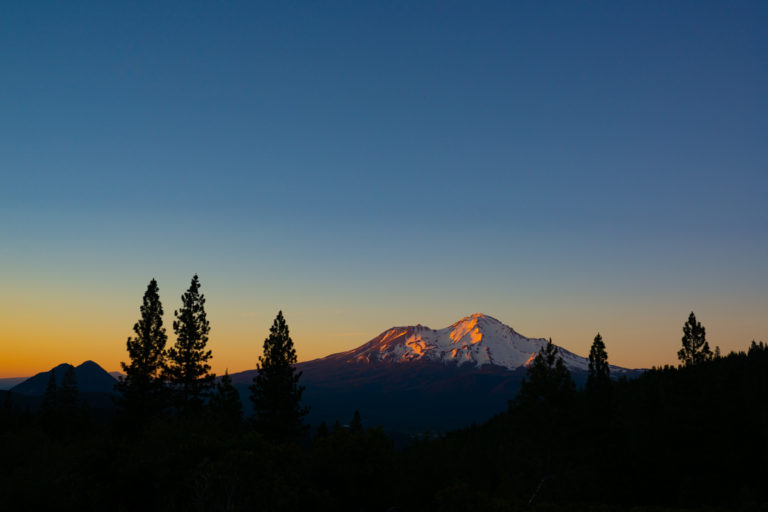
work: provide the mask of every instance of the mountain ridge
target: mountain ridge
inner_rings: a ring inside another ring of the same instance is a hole
[[[404,363],[418,361],[435,361],[463,366],[469,364],[479,368],[486,365],[493,365],[511,370],[527,367],[548,341],[544,338],[527,338],[492,316],[481,313],[474,313],[442,329],[432,329],[421,324],[391,327],[359,347],[301,363],[303,365],[325,361],[352,363]],[[559,354],[570,371],[588,371],[588,359],[558,346]],[[638,371],[611,365],[611,371],[616,374],[625,374]]]

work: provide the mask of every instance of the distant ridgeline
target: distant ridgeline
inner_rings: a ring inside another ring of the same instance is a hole
[[[486,420],[507,409],[508,402],[516,396],[530,363],[548,342],[542,338],[527,338],[494,318],[479,313],[464,318],[446,328],[435,330],[422,325],[390,328],[356,349],[297,364],[297,369],[302,372],[300,383],[305,386],[303,402],[311,407],[306,420],[311,424],[349,420],[352,411],[358,410],[370,425],[380,425],[389,431],[415,433],[428,431],[442,432]],[[77,383],[83,399],[93,407],[110,409],[114,405],[111,399],[116,379],[94,362],[88,361],[75,368]],[[42,372],[12,388],[19,401],[36,410],[39,406],[49,380],[49,372]],[[578,387],[586,383],[589,360],[559,347],[558,352]],[[248,417],[252,412],[249,389],[258,370],[249,370],[230,375]],[[610,366],[611,378],[635,377],[644,371]],[[59,385],[68,366],[64,364],[53,369]]]
[[[7,393],[11,393],[11,398],[17,406],[35,411],[41,407],[43,398],[50,381],[51,373],[55,378],[56,386],[60,387],[68,369],[73,368],[80,400],[88,404],[91,408],[108,410],[114,407],[112,396],[117,380],[96,363],[92,361],[87,361],[76,367],[66,363],[59,365],[48,371],[39,373],[32,377],[26,379],[6,391],[0,391],[0,398],[4,398]]]
[[[74,368],[78,390],[84,393],[112,393],[117,380],[96,363],[92,361],[87,361]],[[55,372],[56,384],[60,386],[66,372],[72,365],[64,363],[46,372],[41,372],[17,385],[12,388],[13,393],[34,396],[43,396],[48,384],[51,372]]]

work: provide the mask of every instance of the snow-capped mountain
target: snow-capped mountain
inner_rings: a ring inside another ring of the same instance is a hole
[[[363,345],[350,351],[334,354],[322,359],[350,363],[374,363],[439,362],[479,368],[487,364],[511,370],[528,366],[548,341],[543,338],[527,338],[493,317],[476,312],[445,328],[437,330],[421,325],[390,328]],[[588,371],[588,359],[559,347],[559,353],[567,367],[572,371]],[[611,371],[620,374],[629,370],[611,365]]]
[[[515,398],[526,375],[528,366],[547,342],[544,338],[527,338],[493,317],[478,313],[464,318],[445,328],[437,330],[421,325],[390,328],[358,348],[297,364],[297,369],[303,373],[300,381],[306,388],[302,401],[312,406],[307,420],[317,425],[321,422],[348,421],[355,410],[359,411],[368,425],[380,425],[399,432],[444,431],[487,419],[507,409],[509,401]],[[578,386],[583,386],[587,378],[588,360],[560,347],[560,354]],[[257,372],[250,370],[231,375],[246,407],[250,405],[248,388]],[[638,376],[643,370],[631,370],[611,366],[612,376]]]

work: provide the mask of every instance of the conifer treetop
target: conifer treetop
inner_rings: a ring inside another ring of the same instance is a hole
[[[141,380],[147,380],[158,377],[162,364],[167,335],[163,323],[163,309],[160,301],[157,281],[153,278],[150,282],[144,295],[142,304],[140,308],[140,318],[133,327],[135,336],[129,337],[126,343],[131,363],[121,363],[123,370],[128,377]]]
[[[697,321],[695,314],[691,312],[688,319],[683,327],[682,347],[678,353],[678,358],[684,366],[693,366],[712,359],[713,355],[706,339],[706,332],[701,323]]]
[[[256,375],[250,388],[251,394],[250,398],[254,407],[254,425],[268,437],[277,440],[291,440],[302,434],[306,429],[302,419],[309,410],[305,407],[301,407],[300,403],[304,387],[299,385],[301,374],[295,367],[297,360],[296,352],[283,313],[279,311],[264,342],[263,353],[259,358]]]
[[[281,309],[277,315],[270,329],[269,336],[265,339],[263,347],[263,354],[259,358],[257,369],[261,370],[273,368],[281,368],[289,366],[294,366],[297,362],[297,358],[293,342],[290,336],[289,330]]]
[[[590,348],[589,359],[589,374],[587,384],[589,388],[606,384],[610,378],[610,368],[608,362],[608,357],[601,333],[597,333]]]
[[[212,351],[206,349],[210,327],[205,310],[205,298],[200,291],[200,283],[197,273],[192,278],[189,289],[181,297],[182,307],[174,312],[175,319],[173,323],[173,328],[177,338],[175,344],[168,349],[166,356],[167,363],[163,371],[166,379],[178,394],[182,406],[187,407],[194,403],[199,405],[206,391],[212,386],[215,375],[210,373],[211,366],[208,362],[212,356]]]
[[[570,373],[559,354],[558,347],[554,345],[551,338],[536,356],[529,367],[526,375],[521,384],[521,389],[518,396],[519,402],[531,404],[538,403],[548,403],[552,404],[561,402],[569,397],[575,390],[575,386],[571,377]]]
[[[163,322],[163,310],[159,295],[157,281],[153,278],[150,282],[144,295],[140,309],[140,317],[134,326],[134,336],[127,339],[126,345],[129,357],[129,363],[122,362],[121,366],[126,375],[119,380],[116,389],[119,393],[117,401],[125,413],[134,419],[143,421],[164,407],[164,387],[162,375],[167,337]]]

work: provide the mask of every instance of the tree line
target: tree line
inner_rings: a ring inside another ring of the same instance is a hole
[[[116,402],[123,418],[131,424],[144,423],[161,414],[175,414],[185,416],[211,414],[225,422],[236,424],[242,421],[242,403],[227,371],[218,383],[209,363],[213,352],[207,348],[210,326],[205,309],[205,298],[201,291],[199,277],[195,273],[188,289],[181,297],[181,308],[174,311],[173,330],[176,336],[175,345],[167,347],[167,335],[163,323],[163,311],[156,279],[151,280],[143,297],[139,319],[133,327],[134,334],[126,342],[129,362],[121,363],[125,376],[121,377],[116,387],[118,394]],[[284,315],[279,311],[263,344],[263,354],[259,357],[256,374],[250,387],[250,399],[253,405],[254,414],[250,422],[258,431],[271,440],[288,441],[298,438],[307,428],[302,421],[309,408],[300,406],[303,389],[299,384],[301,373],[296,370],[297,356]]]
[[[119,387],[118,416],[102,425],[87,421],[62,429],[76,391],[73,372],[57,386],[55,375],[49,382],[49,411],[60,411],[47,422],[7,414],[8,405],[0,411],[0,495],[7,507],[142,510],[313,510],[557,511],[654,510],[762,510],[768,503],[765,481],[768,476],[768,345],[753,342],[748,351],[724,356],[710,350],[705,330],[692,312],[683,326],[678,365],[654,368],[635,379],[616,379],[611,373],[605,339],[598,333],[590,346],[587,384],[580,390],[550,338],[528,368],[519,393],[509,401],[507,410],[486,422],[441,435],[419,435],[407,446],[396,449],[391,438],[379,428],[366,428],[358,412],[347,425],[306,427],[295,351],[284,316],[279,312],[269,331],[250,390],[256,413],[244,422],[239,397],[228,374],[214,379],[207,344],[210,328],[196,275],[174,314],[175,344],[168,346],[156,281],[150,282],[140,307],[140,316],[126,345],[129,355]]]

